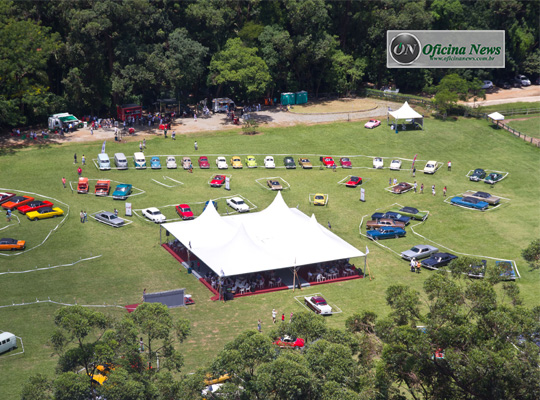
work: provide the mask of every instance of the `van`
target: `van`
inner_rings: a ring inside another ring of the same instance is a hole
[[[11,350],[17,348],[16,336],[14,334],[7,332],[2,332],[4,333],[0,333],[0,354]]]
[[[135,154],[134,152],[134,160],[135,168],[138,169],[146,169],[146,162],[145,158],[144,153],[140,152],[136,152]]]
[[[122,153],[115,153],[114,158],[114,162],[117,169],[128,169],[128,164],[126,156]]]
[[[105,153],[101,153],[99,154],[98,155],[98,161],[99,169],[102,170],[110,170],[110,160],[107,154]]]

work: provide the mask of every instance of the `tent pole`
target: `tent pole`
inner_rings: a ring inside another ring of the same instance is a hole
[[[295,290],[295,285],[296,271],[296,267],[293,267],[293,293]]]
[[[160,245],[162,245],[162,227],[160,224]]]
[[[368,273],[369,275],[370,281],[372,280],[372,276],[369,265],[367,262],[367,256],[366,254],[365,260],[367,268]],[[374,277],[373,278],[374,280]]]

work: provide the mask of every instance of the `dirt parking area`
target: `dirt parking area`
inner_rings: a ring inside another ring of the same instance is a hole
[[[536,102],[540,101],[540,86],[536,85],[530,85],[532,86],[518,88],[504,89],[496,88],[491,92],[486,94],[486,100],[475,101],[470,101],[465,104],[472,106],[484,106],[502,104],[517,102]]]

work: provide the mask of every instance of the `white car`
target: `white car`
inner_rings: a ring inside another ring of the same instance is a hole
[[[373,168],[378,169],[382,169],[383,167],[383,159],[379,157],[373,159]]]
[[[220,169],[228,169],[228,165],[225,157],[219,156],[221,157],[217,157],[216,162],[217,168]]]
[[[273,157],[271,156],[266,156],[264,160],[264,164],[265,168],[275,168],[275,162]]]
[[[424,173],[427,174],[434,174],[436,170],[437,166],[437,162],[435,161],[428,161],[425,166],[424,169]]]
[[[493,85],[492,81],[486,80],[485,79],[482,83],[481,89],[488,90],[493,89]]]
[[[174,156],[168,156],[167,158],[166,165],[168,169],[176,169],[177,167],[177,165],[176,160]]]
[[[531,81],[524,75],[520,75],[517,75],[514,80],[515,82],[522,86],[529,86],[531,85]]]
[[[331,306],[327,304],[326,300],[321,296],[312,296],[310,297],[304,297],[305,302],[306,306],[314,311],[318,314],[323,315],[332,315],[332,310]]]
[[[151,208],[144,209],[142,210],[142,214],[147,218],[152,221],[156,223],[162,223],[166,221],[166,217],[160,212],[160,210],[154,207],[149,207]]]
[[[394,159],[396,160],[392,160],[390,166],[390,170],[399,170],[401,169],[402,161],[400,160]]]
[[[225,200],[227,201],[226,202],[230,207],[239,212],[248,212],[250,209],[248,205],[239,197],[234,197],[230,199]]]

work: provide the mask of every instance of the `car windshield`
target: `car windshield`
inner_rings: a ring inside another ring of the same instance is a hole
[[[127,188],[125,187],[119,187],[117,190],[121,192],[125,192]]]
[[[382,161],[382,159],[380,158],[375,158],[375,161],[378,162]]]
[[[182,212],[190,212],[191,211],[190,208],[182,208],[182,210],[181,208]]]
[[[432,168],[435,166],[432,164],[427,164],[426,168],[427,167],[428,168]]]
[[[359,180],[359,177],[353,176],[352,178],[351,176],[351,181],[354,181],[355,182]]]
[[[321,200],[325,198],[322,196],[315,196],[316,199]]]
[[[342,158],[341,160],[344,162],[348,162],[349,160],[349,158]]]
[[[238,205],[245,204],[242,200],[234,200],[232,201]]]
[[[410,251],[414,252],[415,253],[419,253],[421,250],[419,248],[415,247],[413,247]]]

